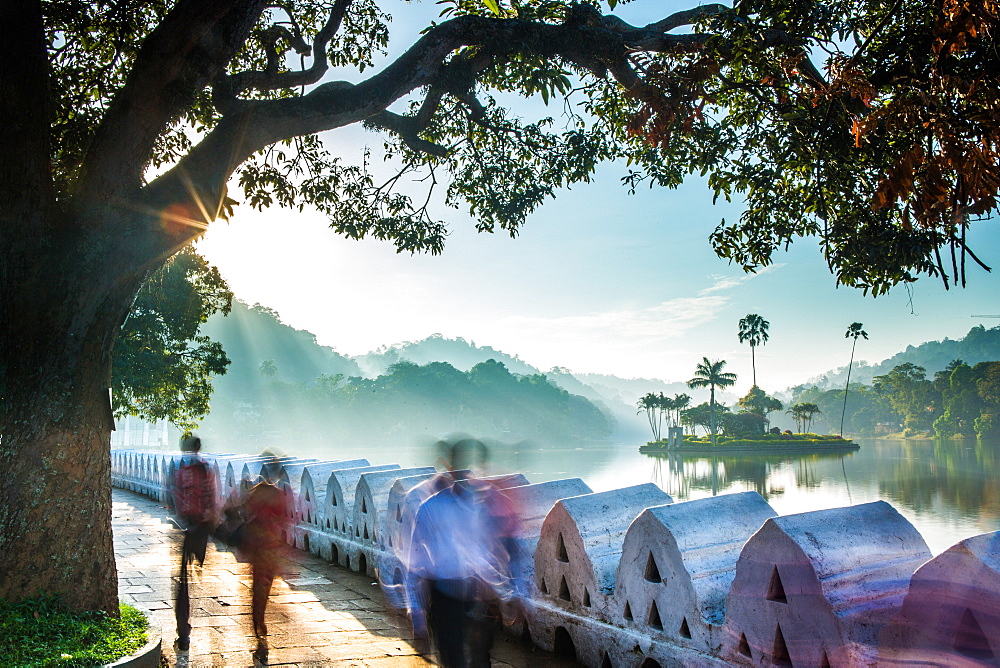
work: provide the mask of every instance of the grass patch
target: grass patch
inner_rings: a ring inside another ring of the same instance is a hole
[[[56,597],[29,599],[13,602],[0,600],[0,658],[3,666],[21,668],[34,667],[91,668],[113,662],[138,650],[146,643],[148,622],[144,614],[133,606],[119,604],[120,618],[114,618],[102,612],[72,613]]]
[[[763,434],[750,438],[731,437],[718,435],[716,448],[733,447],[787,447],[843,445],[854,444],[850,439],[846,439],[838,435],[819,435],[811,433],[789,434]],[[710,436],[696,437],[692,435],[684,435],[681,447],[689,446],[700,447],[713,447]],[[649,448],[666,448],[669,443],[665,440],[646,443]]]

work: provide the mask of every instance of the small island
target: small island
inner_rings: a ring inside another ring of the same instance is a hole
[[[766,454],[804,454],[822,452],[845,452],[859,450],[860,446],[849,439],[836,435],[820,435],[809,433],[757,434],[750,438],[717,436],[714,446],[710,437],[684,436],[680,444],[670,448],[666,439],[649,442],[640,448],[640,452],[647,454],[720,454],[743,453]]]

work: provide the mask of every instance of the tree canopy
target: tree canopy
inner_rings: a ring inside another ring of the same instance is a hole
[[[112,379],[113,409],[116,417],[131,414],[151,421],[167,419],[182,427],[193,428],[197,420],[207,414],[213,386],[211,377],[225,374],[229,361],[221,344],[198,331],[212,313],[229,314],[233,296],[217,269],[188,247],[173,257],[144,284],[119,335],[113,358]]]
[[[67,204],[137,193],[175,232],[188,236],[235,204],[226,191],[235,170],[242,206],[317,207],[329,215],[333,228],[347,236],[391,239],[401,251],[441,251],[445,224],[428,213],[427,200],[398,190],[399,178],[377,181],[367,160],[347,160],[326,150],[316,133],[360,122],[385,134],[387,153],[404,172],[420,173],[442,187],[447,204],[467,207],[480,229],[516,232],[530,212],[560,187],[587,180],[601,160],[622,159],[632,165],[625,182],[677,186],[689,172],[705,172],[717,197],[745,196],[748,206],[738,221],[721,224],[711,239],[719,253],[750,269],[770,262],[773,252],[797,236],[817,237],[839,281],[876,292],[924,273],[964,281],[967,230],[972,218],[994,211],[1000,178],[996,162],[998,83],[995,33],[996,9],[991,0],[889,3],[872,0],[748,0],[729,7],[713,3],[674,13],[648,25],[633,26],[589,3],[448,0],[441,15],[406,52],[380,69],[390,34],[389,14],[372,1],[182,2],[26,3],[24,11],[45,34],[53,182],[56,199]],[[504,107],[498,95],[510,92],[565,100],[563,121],[520,119]],[[358,72],[355,82],[327,80],[333,67]]]

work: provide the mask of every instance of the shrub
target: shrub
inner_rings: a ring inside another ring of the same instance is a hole
[[[0,653],[6,666],[34,667],[89,668],[113,662],[136,651],[145,644],[148,621],[141,611],[127,604],[119,604],[120,616],[116,618],[101,612],[72,613],[57,598],[49,597],[10,602],[0,600]]]

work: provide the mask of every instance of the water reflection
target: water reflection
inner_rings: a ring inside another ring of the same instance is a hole
[[[667,455],[649,456],[654,460],[651,480],[677,499],[697,498],[705,495],[698,492],[709,492],[714,495],[736,491],[755,491],[769,501],[785,492],[786,473],[792,472],[797,487],[805,489],[818,489],[824,480],[816,465],[818,460],[827,459],[838,461],[854,453],[844,455],[827,453],[801,456],[738,455],[728,456],[688,456],[672,453]]]
[[[651,464],[651,479],[678,500],[687,500],[704,496],[750,490],[758,491],[781,515],[861,503],[882,499],[891,503],[919,529],[933,551],[938,553],[967,537],[1000,528],[1000,444],[987,442],[861,440],[862,450],[853,453],[776,456],[686,456],[674,454],[647,457]]]
[[[886,500],[916,525],[935,554],[965,538],[1000,528],[1000,442],[917,441],[860,439],[861,450],[845,454],[735,456],[707,457],[649,456],[639,453],[637,443],[614,444],[544,443],[492,443],[496,473],[522,472],[534,483],[579,476],[596,492],[652,481],[680,501],[718,494],[752,490],[762,494],[780,515]],[[373,463],[397,463],[403,467],[432,464],[437,455],[418,442],[382,446],[305,443],[282,444],[285,450],[298,456],[325,459],[367,458]]]

